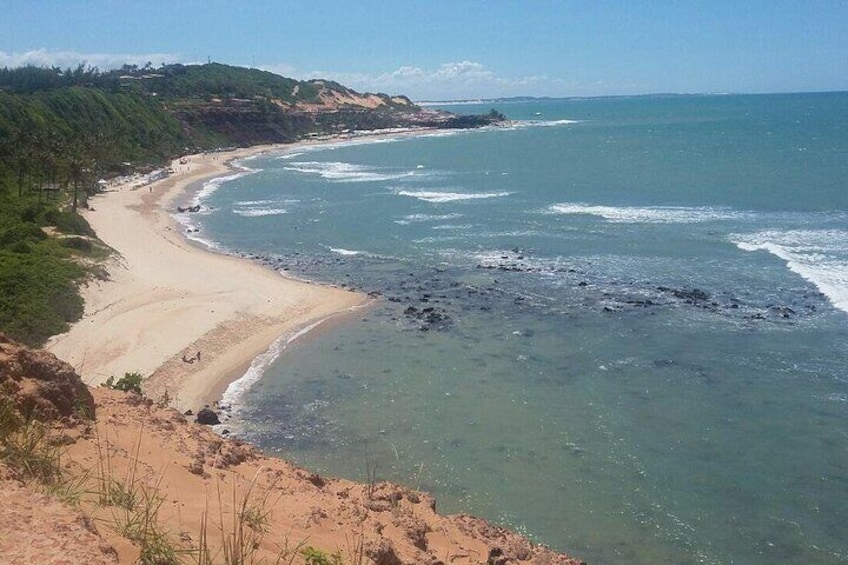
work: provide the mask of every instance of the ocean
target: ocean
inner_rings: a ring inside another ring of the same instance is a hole
[[[848,93],[775,95],[669,96],[544,100],[445,107],[463,113],[486,112],[493,106],[515,121],[506,127],[365,139],[290,150],[246,160],[244,172],[206,183],[194,197],[204,210],[180,219],[200,230],[189,235],[218,249],[254,259],[290,275],[370,292],[380,300],[355,318],[277,345],[224,395],[232,414],[227,429],[267,451],[324,474],[364,481],[389,480],[434,493],[440,511],[475,513],[594,564],[695,564],[848,563]]]

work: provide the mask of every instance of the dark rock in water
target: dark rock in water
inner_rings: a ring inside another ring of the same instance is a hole
[[[197,414],[195,421],[200,424],[207,425],[214,425],[221,424],[217,413],[208,408],[202,408]]]
[[[782,317],[783,318],[790,318],[791,315],[795,314],[794,310],[788,307],[784,306],[771,306],[770,311],[774,314]]]
[[[625,303],[631,305],[639,307],[649,307],[655,305],[653,301],[649,299],[631,299],[629,300],[625,300]]]
[[[662,292],[670,293],[677,298],[690,301],[703,301],[709,299],[709,294],[697,288],[689,289],[678,289],[661,286],[657,289]]]

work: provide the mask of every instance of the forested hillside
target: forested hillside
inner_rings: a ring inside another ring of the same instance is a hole
[[[183,150],[187,140],[179,122],[156,101],[138,92],[112,90],[93,84],[92,79],[102,77],[94,72],[30,69],[0,71],[0,330],[29,345],[40,345],[50,336],[65,330],[68,323],[80,318],[84,306],[76,287],[91,271],[92,260],[106,253],[97,243],[87,224],[75,211],[96,188],[98,179],[140,166],[149,166]]]
[[[27,67],[0,70],[0,330],[29,345],[39,345],[82,315],[82,302],[75,288],[91,271],[92,259],[103,252],[77,211],[98,188],[98,181],[114,175],[156,167],[179,155],[222,147],[292,142],[307,136],[396,127],[478,127],[503,120],[495,111],[484,116],[456,116],[444,112],[420,109],[404,96],[358,93],[335,82],[319,80],[299,81],[263,71],[211,63],[206,65],[128,66],[107,73],[81,66],[71,69]]]

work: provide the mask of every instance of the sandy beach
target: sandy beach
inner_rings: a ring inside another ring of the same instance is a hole
[[[170,215],[180,197],[195,183],[232,172],[232,161],[283,146],[262,146],[222,153],[192,155],[170,164],[174,174],[148,184],[136,178],[115,184],[90,200],[91,209],[82,212],[101,240],[115,250],[106,265],[108,280],[93,280],[84,288],[85,314],[67,333],[53,337],[45,348],[72,365],[88,385],[99,385],[111,376],[119,378],[128,372],[140,372],[145,378],[145,394],[157,400],[167,394],[175,408],[196,410],[219,399],[229,383],[241,377],[253,358],[267,350],[278,339],[284,340],[316,322],[342,316],[368,303],[366,295],[295,280],[243,259],[212,252],[187,241],[180,227]]]
[[[488,522],[465,515],[438,515],[435,498],[387,482],[358,483],[318,476],[191,422],[182,412],[216,402],[229,384],[243,375],[256,356],[311,329],[352,314],[370,302],[364,294],[295,280],[246,260],[209,251],[188,241],[170,214],[179,199],[200,181],[232,172],[231,161],[276,147],[260,147],[232,152],[193,156],[173,162],[171,176],[151,183],[139,177],[115,184],[90,201],[85,217],[114,254],[105,265],[109,280],[93,280],[84,290],[85,314],[67,333],[53,337],[46,349],[71,364],[90,388],[73,386],[79,376],[45,352],[24,352],[0,336],[0,376],[24,383],[9,388],[21,394],[12,401],[59,410],[56,399],[70,411],[87,405],[97,418],[93,423],[61,411],[62,469],[88,492],[98,494],[106,483],[144,502],[126,508],[101,495],[82,498],[76,507],[64,505],[24,488],[0,462],[0,492],[5,493],[0,510],[0,552],[16,562],[65,563],[68,559],[95,564],[136,563],[154,540],[163,551],[174,548],[218,563],[229,547],[250,562],[311,563],[310,553],[351,563],[442,563],[521,562],[572,565],[579,563]],[[158,402],[167,393],[172,407],[95,385],[128,372],[142,373],[146,397]],[[140,516],[153,517],[153,529],[143,535],[125,528]],[[246,516],[261,517],[260,526],[253,526]]]

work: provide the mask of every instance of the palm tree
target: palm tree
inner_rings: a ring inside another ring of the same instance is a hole
[[[78,139],[71,140],[67,150],[68,181],[73,187],[73,195],[72,208],[73,212],[77,211],[79,200],[79,192],[86,182],[91,171],[90,167],[90,163],[84,143],[83,139]]]
[[[24,181],[32,169],[33,149],[33,140],[32,136],[27,130],[21,129],[16,129],[12,136],[14,141],[12,143],[15,156],[15,164],[17,176],[18,195],[20,198],[23,194]]]

